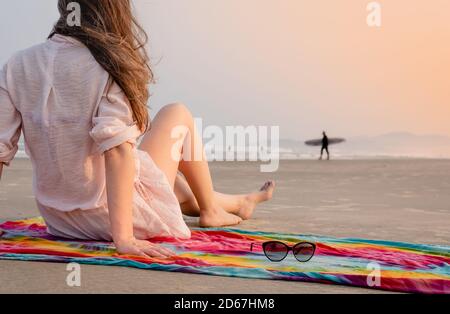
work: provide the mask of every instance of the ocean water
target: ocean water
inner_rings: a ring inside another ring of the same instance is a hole
[[[25,146],[23,140],[20,140],[18,146],[19,144],[19,149],[16,155],[16,158],[28,158],[28,157],[25,151]]]
[[[344,145],[330,146],[330,154],[333,159],[344,160],[371,159],[400,159],[404,158],[435,159],[450,159],[450,152],[435,149],[431,149],[418,151],[410,150],[389,150],[391,149],[365,150],[354,149]],[[273,150],[266,150],[263,155],[260,153],[259,148],[254,146],[238,147],[234,148],[234,160],[238,160],[237,158],[238,154],[244,154],[247,160],[254,161],[248,157],[250,156],[249,151],[257,151],[258,160],[313,160],[318,158],[320,154],[320,147],[310,147],[301,145],[299,141],[298,145],[285,145]],[[224,160],[226,155],[226,150],[215,150],[206,145],[205,149],[208,160]],[[23,138],[19,142],[19,149],[15,158],[28,158],[25,149]],[[413,148],[415,146],[409,145]]]

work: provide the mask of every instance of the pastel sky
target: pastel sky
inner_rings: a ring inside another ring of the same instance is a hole
[[[195,116],[204,118],[204,124],[233,125],[280,125],[282,138],[301,139],[318,136],[323,129],[336,136],[374,135],[396,131],[404,131],[422,134],[450,134],[450,1],[446,0],[389,0],[379,1],[382,9],[382,24],[380,28],[371,28],[366,24],[368,0],[345,0],[341,1],[313,0],[134,0],[140,20],[151,36],[150,52],[159,83],[152,87],[152,115],[164,104],[180,100],[190,106]],[[43,41],[57,17],[56,0],[22,1],[0,0],[0,62],[4,63],[13,52]]]

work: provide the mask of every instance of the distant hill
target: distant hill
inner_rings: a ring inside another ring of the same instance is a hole
[[[450,137],[439,135],[417,135],[405,132],[394,132],[376,136],[371,136],[347,138],[345,143],[331,147],[332,155],[339,157],[405,157],[428,158],[450,158]],[[320,148],[309,147],[305,145],[303,140],[280,140],[280,150],[286,158],[306,158],[318,156],[317,155]]]

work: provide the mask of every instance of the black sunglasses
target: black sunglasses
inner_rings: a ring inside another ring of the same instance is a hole
[[[316,249],[316,245],[312,243],[308,242],[302,242],[298,243],[291,247],[286,244],[282,242],[276,241],[269,241],[262,244],[264,254],[270,261],[275,262],[280,262],[285,259],[289,252],[292,251],[295,258],[300,262],[308,262],[314,255]],[[251,252],[255,244],[255,243],[251,243]]]

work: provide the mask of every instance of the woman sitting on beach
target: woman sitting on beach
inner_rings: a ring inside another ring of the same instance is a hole
[[[132,15],[130,0],[79,0],[81,11],[81,26],[70,26],[67,22],[71,12],[67,10],[70,0],[58,0],[58,6],[61,16],[48,40],[44,43],[18,53],[10,59],[0,72],[0,174],[4,164],[8,165],[17,152],[20,134],[23,130],[26,149],[33,166],[33,184],[37,205],[51,234],[65,238],[114,241],[118,253],[157,257],[168,257],[173,253],[146,240],[156,236],[190,238],[190,231],[181,215],[197,216],[201,227],[215,227],[235,225],[251,217],[256,204],[271,199],[275,184],[269,180],[258,192],[241,195],[222,194],[214,191],[209,169],[203,153],[201,160],[182,159],[186,151],[195,151],[200,140],[195,138],[193,117],[184,105],[178,103],[165,106],[150,123],[146,105],[149,97],[148,87],[153,77],[144,47],[147,37]],[[176,127],[181,138],[172,138],[172,132]],[[137,150],[137,139],[142,136],[142,142]]]

